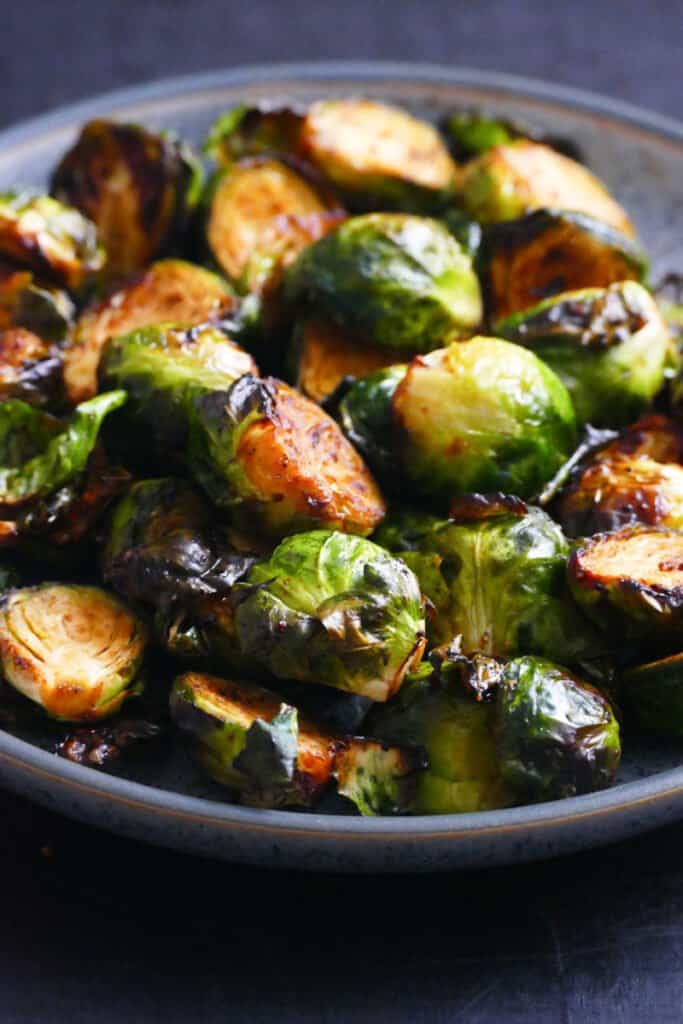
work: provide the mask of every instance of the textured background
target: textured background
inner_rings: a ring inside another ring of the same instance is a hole
[[[683,1018],[683,824],[613,848],[541,865],[466,875],[403,879],[344,879],[261,873],[165,853],[67,822],[0,794],[0,1021],[27,1022],[193,1022],[346,1024],[350,1022],[467,1022],[471,1024],[605,1024],[643,1021],[678,1024]],[[17,0],[2,7],[0,58],[0,121],[1,125],[104,90],[160,76],[244,63],[331,58],[427,60],[505,70],[602,91],[675,116],[680,114],[683,55],[683,8],[680,2],[588,2],[349,0],[339,3],[274,0],[163,0],[99,4],[93,0]]]

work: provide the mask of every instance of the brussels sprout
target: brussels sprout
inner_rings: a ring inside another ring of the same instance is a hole
[[[132,455],[149,456],[157,466],[184,465],[184,451],[187,438],[190,400],[195,396],[216,392],[220,394],[242,375],[258,373],[251,356],[233,342],[219,326],[204,324],[189,328],[168,324],[161,326],[144,328],[107,341],[100,361],[99,374],[101,387],[124,387],[128,394],[127,408],[120,421],[124,429],[121,438]]]
[[[0,193],[0,255],[23,267],[27,267],[73,291],[81,291],[103,268],[105,261],[104,251],[98,246],[95,226],[76,209],[45,195],[23,191]]]
[[[456,504],[451,520],[408,513],[381,526],[375,537],[377,542],[400,556],[414,572],[432,609],[427,621],[430,644],[441,645],[459,635],[462,653],[480,652],[501,657],[532,653],[556,656],[571,662],[598,653],[592,631],[574,608],[565,580],[569,546],[561,530],[546,513],[511,497],[475,495]]]
[[[641,249],[629,238],[616,231],[610,226],[585,214],[553,209],[543,209],[529,214],[518,220],[502,223],[486,229],[476,258],[490,322],[497,323],[513,314],[534,307],[541,299],[582,288],[605,288],[616,282],[631,280],[642,281],[647,273],[647,261]]]
[[[380,741],[364,738],[354,738],[338,744],[334,772],[340,794],[353,802],[363,815],[369,816],[398,814],[412,810],[415,805],[420,776],[425,766],[424,758],[420,751],[406,747],[391,746]]]
[[[466,166],[461,184],[463,205],[467,213],[483,224],[514,220],[533,210],[548,207],[557,207],[590,215],[629,237],[635,236],[634,228],[624,210],[609,194],[602,183],[582,165],[545,145],[523,139],[492,147]]]
[[[51,717],[71,721],[86,721],[104,717],[117,711],[126,698],[141,691],[138,675],[147,639],[143,625],[120,601],[98,587],[69,584],[43,584],[10,592],[4,599],[0,611],[0,664],[6,681],[31,700],[41,705]]]
[[[683,467],[679,464],[683,459],[683,432],[672,421],[661,415],[653,414],[624,430],[615,441],[602,448],[590,457],[556,501],[552,511],[570,537],[586,536],[638,523],[683,530]]]
[[[497,335],[530,348],[552,368],[566,386],[571,396],[580,422],[589,422],[596,426],[625,424],[636,418],[653,399],[664,383],[667,367],[672,355],[672,342],[667,325],[650,294],[633,280],[613,284],[608,289],[587,289],[566,293],[546,300],[531,309],[514,315],[497,323],[493,328]]]
[[[360,97],[315,102],[305,114],[288,108],[263,109],[239,107],[216,121],[206,147],[225,166],[244,156],[279,153],[301,158],[310,163],[341,191],[350,204],[356,209],[389,208],[434,209],[453,191],[456,168],[437,130],[431,125],[398,108]]]
[[[319,525],[355,533],[370,533],[386,513],[382,496],[361,457],[343,435],[335,422],[315,404],[273,377],[261,380],[246,374],[227,392],[214,392],[195,398],[192,404],[188,464],[194,478],[219,508],[227,509],[236,526],[274,537]]]
[[[421,496],[446,499],[451,495],[475,491],[492,492],[499,490],[529,498],[557,471],[577,443],[574,411],[567,389],[549,367],[528,350],[497,339],[479,336],[414,359],[392,397],[394,421],[402,453],[402,467],[406,478],[419,487]]]
[[[61,343],[66,340],[72,327],[75,311],[74,303],[64,290],[40,282],[30,270],[5,267],[0,264],[0,332],[14,328],[22,328],[40,337],[44,342]]]
[[[626,708],[642,728],[662,735],[678,737],[683,736],[683,654],[678,653],[628,670],[621,677],[621,694]]]
[[[242,802],[269,807],[294,806],[310,806],[331,781],[335,746],[334,739],[280,700],[277,695],[255,684],[223,679],[190,671],[176,678],[171,691],[170,706],[172,720],[189,738],[191,751],[205,771],[216,781],[239,793]]]
[[[388,484],[395,477],[396,457],[396,441],[394,428],[392,403],[395,392],[407,371],[406,364],[397,364],[353,382],[339,403],[338,410],[339,421],[347,437],[359,450],[373,470]]]
[[[285,538],[268,559],[256,563],[235,589],[237,603],[235,615],[236,629],[243,654],[254,659],[278,678],[321,683],[383,702],[399,689],[406,673],[419,663],[425,643],[422,601],[416,578],[404,564],[370,541],[338,532],[318,530]]]
[[[608,701],[600,692],[559,666],[538,658],[524,657],[509,662],[502,676],[495,706],[497,742],[502,778],[521,800],[536,801],[564,798],[606,788],[613,783],[620,759],[620,740],[618,723]]]
[[[455,111],[443,119],[441,127],[452,153],[457,160],[465,161],[478,156],[498,146],[503,146],[521,139],[541,143],[575,161],[581,162],[581,154],[578,146],[571,140],[539,132],[531,126],[508,118],[498,117],[479,110],[465,109]]]
[[[285,298],[312,316],[331,320],[371,344],[411,353],[428,351],[443,343],[446,338],[468,336],[481,321],[482,312],[479,284],[470,260],[444,225],[432,219],[397,213],[393,214],[372,214],[352,218],[303,251],[286,273]]]
[[[210,271],[182,260],[163,260],[152,265],[143,274],[115,290],[104,300],[86,310],[78,320],[71,342],[65,352],[64,374],[68,395],[73,404],[93,396],[97,390],[97,369],[103,347],[110,338],[122,336],[141,328],[170,323],[188,326],[223,317],[235,308],[236,300],[225,281]]]
[[[568,566],[569,582],[575,599],[594,620],[607,629],[618,629],[620,637],[676,632],[683,624],[683,533],[644,526],[630,526],[608,533],[601,533],[574,543]]]
[[[0,511],[7,513],[56,491],[73,480],[84,471],[95,447],[103,420],[126,401],[125,391],[113,391],[100,395],[77,407],[69,421],[63,425],[23,402],[13,399],[0,403]]]
[[[293,335],[289,359],[291,374],[297,388],[314,401],[322,402],[331,395],[346,378],[362,378],[399,360],[400,356],[384,348],[366,345],[349,333],[345,332],[330,321],[306,320],[298,325]]]
[[[368,732],[386,743],[418,746],[424,750],[429,766],[415,777],[415,791],[409,809],[416,813],[456,813],[486,810],[509,805],[512,801],[512,795],[502,782],[496,752],[493,728],[494,708],[491,703],[479,702],[467,695],[459,683],[445,683],[437,679],[423,679],[408,682],[398,696],[388,703],[374,710],[368,722]]]
[[[107,253],[107,276],[113,278],[134,273],[170,248],[181,236],[201,186],[201,167],[189,147],[167,134],[155,134],[137,125],[95,119],[85,125],[73,147],[66,153],[53,173],[50,192],[62,201],[70,203],[93,221]]]

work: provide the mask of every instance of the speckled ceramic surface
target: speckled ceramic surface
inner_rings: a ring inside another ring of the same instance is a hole
[[[164,748],[159,757],[136,763],[112,776],[63,761],[50,752],[50,737],[31,731],[0,732],[0,782],[50,808],[112,830],[181,849],[254,864],[334,871],[427,871],[498,864],[556,855],[623,838],[683,816],[683,745],[627,736],[625,755],[616,787],[603,793],[552,803],[485,813],[392,819],[252,810],[224,803],[219,790],[206,785],[180,751]],[[405,65],[316,65],[242,69],[178,79],[112,94],[68,108],[0,133],[0,185],[41,184],[84,120],[96,116],[112,116],[176,130],[191,140],[200,141],[214,117],[239,100],[308,101],[315,98],[356,93],[397,102],[432,118],[455,106],[481,106],[576,140],[590,165],[628,209],[651,256],[654,279],[669,270],[683,270],[683,125],[641,110],[584,93],[502,75],[467,70]]]

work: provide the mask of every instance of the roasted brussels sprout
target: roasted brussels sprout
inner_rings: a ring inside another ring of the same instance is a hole
[[[170,708],[173,721],[189,738],[191,750],[200,764],[214,780],[238,792],[243,802],[258,806],[310,806],[331,781],[335,747],[334,738],[322,731],[270,691],[251,683],[232,681],[190,671],[176,679],[171,690]]]
[[[360,456],[342,434],[336,423],[318,406],[281,381],[271,378],[261,380],[246,374],[227,392],[218,391],[195,398],[192,402],[188,464],[191,474],[218,507],[226,509],[237,526],[272,538],[318,525],[361,534],[369,533],[382,519],[386,508],[376,484]]]
[[[621,676],[620,693],[626,709],[642,728],[661,735],[679,737],[683,736],[683,654],[678,653],[630,669]]]
[[[633,241],[610,226],[585,214],[544,208],[517,220],[499,224],[485,230],[477,256],[477,264],[483,288],[489,321],[495,324],[515,313],[533,308],[541,299],[584,288],[605,288],[616,282],[631,280],[642,281],[647,273],[647,261],[642,251]]]
[[[372,713],[367,726],[369,734],[388,743],[417,745],[424,750],[429,765],[415,777],[415,790],[410,808],[413,813],[454,813],[486,810],[509,805],[514,800],[501,779],[493,734],[494,706],[489,702],[478,702],[466,693],[458,682],[452,683],[427,678],[408,682],[398,696]]]
[[[381,347],[367,345],[329,321],[307,320],[297,326],[292,341],[289,359],[291,375],[297,388],[309,398],[317,402],[322,402],[331,395],[346,378],[362,378],[401,359],[399,355]]]
[[[73,404],[93,396],[97,390],[97,369],[103,347],[110,338],[122,336],[141,328],[171,323],[181,326],[190,326],[223,317],[235,308],[236,300],[225,281],[210,271],[182,260],[162,260],[149,267],[143,274],[115,290],[104,300],[86,310],[78,320],[72,339],[65,353],[64,377],[69,399]]]
[[[411,811],[415,806],[420,777],[425,766],[425,759],[420,751],[410,747],[392,746],[376,740],[365,738],[353,738],[339,743],[336,754],[334,772],[339,793],[353,802],[363,815],[369,816],[398,814]]]
[[[474,495],[455,503],[449,520],[409,512],[383,524],[375,536],[377,542],[402,558],[414,572],[431,609],[427,619],[429,641],[439,646],[459,636],[463,654],[479,652],[504,658],[533,652],[573,662],[598,653],[598,645],[591,629],[574,607],[565,582],[569,545],[558,525],[544,512],[511,497]]]
[[[111,391],[78,406],[66,424],[49,417],[25,403],[14,399],[0,403],[0,511],[6,515],[54,492],[77,478],[85,469],[96,444],[103,420],[125,402],[126,396],[124,391]]]
[[[112,279],[139,271],[155,258],[169,250],[182,235],[189,214],[196,203],[201,183],[201,168],[188,146],[167,134],[155,134],[137,125],[95,119],[85,125],[73,147],[63,156],[52,177],[51,193],[63,202],[70,203],[93,221],[107,253],[107,276]]]
[[[495,711],[495,726],[502,778],[519,800],[536,801],[559,799],[607,788],[613,783],[621,754],[619,726],[609,702],[600,692],[559,666],[538,658],[524,657],[511,661],[505,668],[498,689]]]
[[[479,336],[415,358],[398,386],[393,397],[393,413],[405,477],[420,488],[420,495],[441,499],[473,491],[493,492],[500,491],[529,498],[556,472],[575,446],[576,430],[574,410],[566,388],[550,368],[527,349],[493,338]]]
[[[261,110],[242,106],[220,119],[212,129],[207,148],[225,166],[242,157],[268,153],[279,153],[301,158],[310,163],[341,191],[346,201],[355,209],[392,208],[421,210],[437,208],[453,192],[456,168],[443,141],[433,126],[396,107],[361,98],[317,101],[305,114],[286,108]]]
[[[631,222],[623,209],[609,194],[602,183],[582,165],[544,145],[523,138],[489,148],[465,168],[461,185],[463,206],[470,215],[483,224],[514,220],[533,210],[549,207],[555,207],[587,214],[603,222],[623,234],[633,238],[635,232]]]
[[[68,584],[44,584],[12,591],[4,598],[0,607],[0,663],[5,678],[13,687],[44,708],[51,717],[71,721],[86,721],[104,717],[117,711],[125,699],[140,691],[139,671],[145,647],[145,631],[141,622],[116,598],[97,587]]]
[[[73,323],[75,311],[74,303],[65,291],[42,282],[30,271],[0,264],[0,333],[13,328],[26,330],[36,335],[46,343],[62,344],[67,338]]]
[[[482,314],[479,284],[470,260],[448,229],[438,221],[404,214],[381,213],[351,218],[302,252],[286,273],[285,297],[307,315],[329,319],[371,344],[411,353],[431,351],[449,338],[467,336],[479,325]]]
[[[127,442],[131,454],[151,458],[157,467],[184,465],[190,400],[196,396],[214,392],[222,394],[240,376],[258,372],[251,356],[229,339],[224,330],[209,323],[189,328],[168,324],[140,329],[106,343],[100,363],[99,374],[101,387],[123,387],[128,393],[127,409],[120,419],[119,443]]]
[[[683,533],[643,526],[628,526],[612,532],[599,534],[575,542],[568,566],[569,580],[575,599],[596,622],[608,629],[618,630],[621,637],[677,632],[683,624]]]
[[[26,267],[75,292],[81,292],[104,267],[105,254],[98,244],[94,225],[76,209],[45,195],[23,191],[0,193],[0,255],[21,267]]]
[[[408,368],[405,364],[397,364],[353,382],[338,404],[338,418],[345,434],[366,459],[370,466],[387,486],[395,485],[396,453],[397,447],[394,426],[392,402],[397,388],[405,376]]]
[[[673,357],[672,341],[667,325],[648,291],[633,281],[618,282],[605,289],[587,289],[565,293],[545,300],[531,309],[514,315],[493,325],[495,334],[531,349],[550,366],[565,384],[571,396],[580,422],[589,422],[596,426],[620,426],[635,419],[652,400],[664,383],[667,367]]]
[[[672,421],[658,414],[652,414],[622,431],[617,439],[596,452],[586,461],[554,503],[553,513],[570,537],[587,536],[638,523],[683,530],[683,439],[683,431]]]
[[[338,532],[318,530],[285,538],[269,558],[256,563],[236,587],[235,623],[241,650],[277,677],[325,684],[382,702],[399,689],[406,673],[419,663],[425,643],[422,600],[416,578],[404,563],[370,541]]]

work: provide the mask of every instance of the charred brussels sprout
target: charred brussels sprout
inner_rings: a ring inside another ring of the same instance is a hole
[[[14,328],[31,332],[47,343],[61,344],[67,339],[73,323],[75,311],[74,304],[66,292],[56,287],[44,283],[29,270],[0,265],[0,332]]]
[[[398,814],[410,811],[414,808],[422,771],[425,766],[424,758],[420,751],[410,747],[392,746],[376,740],[364,738],[353,738],[339,744],[336,755],[334,772],[340,794],[353,802],[363,815],[369,816]]]
[[[289,360],[294,383],[306,396],[317,402],[322,402],[332,394],[346,378],[363,378],[399,360],[400,356],[384,348],[366,345],[351,334],[342,330],[329,321],[308,320],[298,325],[293,336]]]
[[[516,220],[493,226],[485,231],[477,256],[477,264],[482,283],[489,321],[495,324],[514,314],[535,307],[541,299],[584,288],[605,288],[614,283],[629,280],[642,281],[647,273],[647,261],[641,249],[629,238],[608,225],[585,214],[553,209],[542,209]]]
[[[516,219],[535,209],[553,207],[585,213],[609,225],[617,231],[630,237],[634,235],[634,228],[622,207],[611,197],[601,182],[582,165],[547,146],[528,140],[521,139],[490,148],[466,167],[461,185],[463,205],[468,213],[481,223],[488,224]]]
[[[293,536],[282,541],[270,558],[256,564],[236,587],[236,629],[243,654],[254,659],[278,678],[325,684],[382,702],[399,689],[406,673],[419,663],[425,642],[422,600],[416,578],[404,564],[370,541],[345,534],[318,530]]]
[[[5,678],[15,689],[42,706],[51,717],[71,721],[86,721],[104,717],[117,711],[126,698],[139,692],[139,671],[145,647],[145,631],[141,623],[118,599],[96,587],[67,584],[45,584],[13,591],[3,599],[0,609],[0,663]]]
[[[125,388],[128,394],[127,408],[120,421],[125,429],[120,439],[128,441],[131,454],[149,455],[160,466],[183,464],[188,428],[189,405],[193,397],[212,392],[223,393],[239,376],[258,372],[252,358],[229,338],[221,328],[207,323],[189,328],[173,325],[144,328],[110,340],[104,348],[99,370],[100,386]]]
[[[272,537],[320,525],[360,534],[368,533],[382,520],[385,510],[383,499],[362,458],[343,435],[335,422],[315,404],[281,381],[270,378],[261,380],[246,374],[228,392],[207,393],[192,402],[188,465],[193,476],[217,506],[226,509],[237,526]]]
[[[526,349],[502,340],[479,336],[414,359],[393,396],[393,413],[405,476],[420,488],[421,495],[445,500],[451,495],[477,491],[510,493],[530,498],[559,468],[575,446],[576,428],[573,406],[565,386],[547,365]]]
[[[29,503],[44,498],[73,481],[83,473],[94,450],[103,420],[126,401],[125,391],[111,391],[78,406],[66,424],[51,418],[19,400],[8,400],[0,404],[0,510],[5,514],[15,512]]]
[[[310,806],[331,781],[335,747],[334,739],[280,700],[277,695],[257,685],[191,672],[178,677],[173,684],[170,704],[172,721],[188,736],[191,751],[205,771],[216,781],[239,793],[242,802],[265,807]]]
[[[509,805],[514,800],[501,779],[494,739],[494,706],[489,702],[478,702],[465,692],[460,684],[430,679],[409,681],[397,697],[372,713],[368,723],[368,732],[386,743],[416,745],[423,749],[427,760],[427,768],[417,775],[410,810],[414,813],[436,814],[481,811]]]
[[[616,440],[596,452],[583,464],[554,504],[553,512],[570,537],[586,536],[638,523],[683,530],[683,433],[673,422],[654,413],[624,430]]]
[[[566,386],[571,396],[580,422],[589,422],[596,426],[620,426],[635,419],[653,399],[664,383],[667,367],[673,353],[669,330],[652,297],[640,284],[630,281],[615,284],[606,289],[588,289],[565,293],[497,323],[494,328],[497,335],[530,348],[554,370]]]
[[[376,541],[401,557],[415,573],[432,610],[427,620],[430,643],[441,646],[459,635],[462,653],[480,652],[501,657],[532,653],[556,656],[571,662],[598,652],[590,626],[584,622],[574,606],[567,589],[566,574],[569,546],[560,528],[542,511],[511,497],[474,495],[457,503],[450,520],[409,513],[384,524],[376,534]]]
[[[393,397],[408,368],[403,364],[398,364],[355,381],[339,402],[338,417],[345,434],[366,459],[373,470],[389,485],[392,481],[396,463],[396,442],[393,418]]]
[[[679,653],[628,670],[622,675],[620,692],[626,709],[642,728],[661,735],[679,737],[683,736],[683,654]]]
[[[96,225],[99,237],[107,252],[107,276],[113,278],[136,272],[174,245],[182,234],[189,214],[196,202],[201,181],[201,168],[190,149],[170,135],[152,133],[137,125],[95,120],[86,124],[74,145],[64,156],[54,172],[51,184],[52,194],[80,210]]]
[[[470,260],[444,225],[434,219],[398,214],[373,214],[352,218],[306,249],[288,270],[285,286],[285,297],[307,315],[329,319],[371,344],[409,353],[426,352],[443,343],[446,338],[468,336],[480,323],[482,312],[479,284]]]
[[[655,633],[676,633],[683,623],[683,533],[635,525],[575,542],[568,567],[570,585],[577,601],[592,618],[607,629],[618,630],[620,636],[640,636]]]
[[[102,269],[105,263],[104,251],[99,247],[94,225],[76,209],[45,195],[17,191],[0,193],[0,254],[19,266],[29,268],[74,292],[81,292]]]
[[[74,403],[93,396],[97,390],[97,369],[103,347],[110,338],[119,337],[141,328],[170,323],[189,326],[223,317],[234,309],[236,301],[226,281],[210,271],[182,260],[163,260],[152,265],[142,274],[113,292],[101,302],[87,309],[78,320],[72,339],[65,352],[64,376],[69,399]]]
[[[563,798],[608,788],[613,782],[621,758],[619,727],[610,704],[602,694],[561,667],[542,659],[527,657],[514,660],[506,666],[499,687],[496,702],[496,733],[502,778],[520,800],[537,801]]]

